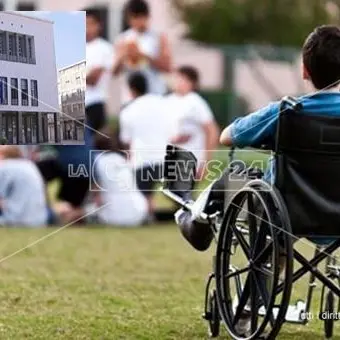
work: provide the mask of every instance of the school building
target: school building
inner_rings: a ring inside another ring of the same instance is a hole
[[[85,102],[86,80],[86,61],[83,60],[79,62],[60,69],[58,73],[58,83],[60,99],[60,107],[63,114],[60,119],[62,139],[64,141],[73,141],[84,142],[85,110]]]
[[[57,76],[54,41],[53,22],[32,17],[16,12],[0,12],[0,143],[5,144],[25,144],[58,143],[60,139],[60,133]]]

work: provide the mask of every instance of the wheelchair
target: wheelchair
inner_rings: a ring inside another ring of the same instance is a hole
[[[324,320],[324,331],[327,339],[332,338],[334,323],[340,310],[340,268],[333,253],[340,247],[340,118],[312,115],[308,115],[293,97],[285,97],[281,102],[275,145],[255,146],[274,152],[273,163],[275,170],[275,181],[271,184],[263,179],[263,173],[255,169],[243,169],[241,173],[246,182],[230,196],[231,174],[235,176],[235,169],[230,165],[224,175],[225,189],[221,199],[208,198],[204,209],[199,214],[199,220],[207,223],[212,230],[216,245],[212,271],[207,280],[203,318],[207,321],[210,337],[218,337],[222,323],[232,339],[275,339],[284,322],[306,325],[310,318],[313,293],[318,281],[322,284],[319,314],[318,318]],[[192,153],[169,144],[167,148],[164,170],[163,193],[179,204],[184,211],[192,212],[196,202],[187,198],[195,183],[196,160]],[[306,300],[290,305],[293,284],[308,273],[309,277]],[[294,240],[307,238],[315,244],[314,256],[309,260],[294,247]],[[247,332],[242,333],[239,326],[242,320],[247,320]]]

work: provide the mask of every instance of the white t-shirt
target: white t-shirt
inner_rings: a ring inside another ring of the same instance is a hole
[[[176,116],[177,126],[177,135],[190,135],[191,137],[189,141],[179,146],[193,152],[199,162],[204,162],[205,160],[206,143],[203,125],[213,121],[214,117],[211,109],[206,101],[201,96],[194,92],[192,92],[184,96],[181,96],[176,94],[172,94],[167,97],[167,102],[166,106],[168,111]]]
[[[112,69],[113,65],[113,48],[110,43],[101,38],[97,38],[86,43],[86,73],[88,74],[94,69],[99,67],[105,69],[106,71],[101,77],[96,85],[94,86],[87,84],[86,90],[85,103],[86,107],[93,105],[97,103],[102,103],[106,101],[108,92],[108,88]]]
[[[166,99],[162,96],[151,94],[147,94],[136,99],[132,102],[121,112],[120,119],[120,137],[123,142],[130,145],[131,157],[131,164],[136,169],[162,163],[165,155],[166,146],[170,140],[174,136],[175,126],[176,122],[173,115],[165,109]]]
[[[138,189],[136,183],[133,170],[123,156],[119,154],[111,152],[105,152],[96,158],[95,167],[100,189],[102,190],[101,195],[103,202],[105,206],[98,211],[98,215],[100,222],[107,224],[122,226],[138,226],[144,221],[148,213],[148,207],[147,200]]]
[[[38,169],[34,163],[26,159],[10,159],[0,161],[0,198],[2,202],[2,207],[0,217],[0,224],[10,226],[16,226],[39,227],[44,226],[47,222],[47,206],[44,181]]]
[[[122,33],[118,38],[117,43],[124,42],[135,41],[137,45],[141,52],[150,57],[154,59],[159,55],[160,51],[160,43],[161,35],[158,33],[151,30],[142,33],[136,31],[132,29],[128,29],[128,30]],[[153,67],[146,61],[141,61],[141,63],[132,67],[125,64],[124,71],[126,77],[132,72],[137,71],[142,72],[148,80],[148,87],[149,93],[164,95],[167,91],[167,86],[164,78],[163,77],[162,73]],[[122,89],[122,100],[123,104],[128,103],[132,98],[126,82],[125,80]]]

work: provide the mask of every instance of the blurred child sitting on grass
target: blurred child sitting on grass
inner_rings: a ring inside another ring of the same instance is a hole
[[[19,146],[0,146],[0,153],[0,224],[6,226],[42,227],[47,223],[48,214],[44,182],[39,170],[33,162],[24,158]]]
[[[127,159],[127,155],[122,150],[117,133],[112,133],[113,129],[107,127],[97,133],[94,139],[94,147],[96,154],[92,168],[91,187],[95,190],[90,193],[90,204],[78,208],[70,206],[66,201],[58,205],[58,213],[63,219],[64,223],[77,220],[83,216],[87,216],[91,217],[91,222],[95,221],[99,224],[114,226],[131,227],[139,226],[146,220],[148,213],[148,205],[147,200],[139,190],[136,183],[134,171]]]
[[[137,187],[134,170],[131,166],[127,159],[127,154],[122,151],[119,140],[118,127],[116,132],[112,133],[112,129],[107,128],[102,131],[102,134],[97,134],[94,142],[96,150],[101,151],[95,159],[96,184],[100,191],[98,193],[100,197],[99,201],[102,207],[98,212],[98,218],[100,223],[131,227],[140,225],[147,220],[148,212],[148,204],[147,200]]]

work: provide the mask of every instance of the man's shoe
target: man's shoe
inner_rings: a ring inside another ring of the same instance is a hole
[[[201,251],[206,251],[210,246],[214,237],[214,234],[211,227],[208,223],[198,222],[192,219],[192,215],[190,211],[186,211],[181,208],[175,215],[176,222],[180,228],[181,232],[184,237],[196,250]]]

